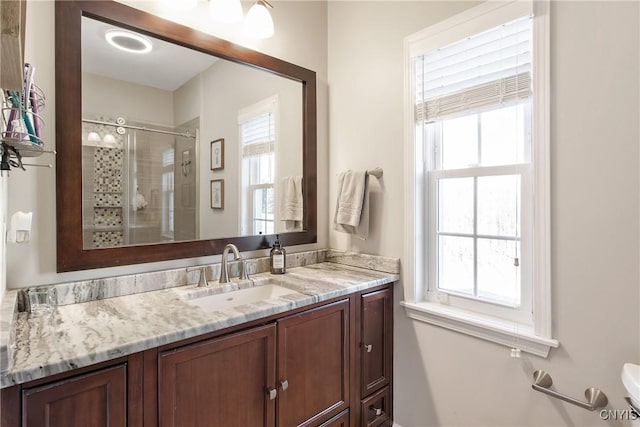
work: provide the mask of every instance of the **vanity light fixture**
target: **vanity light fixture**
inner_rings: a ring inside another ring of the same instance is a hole
[[[101,140],[101,139],[98,133],[94,131],[90,132],[89,132],[87,136],[87,140],[90,142],[100,142]]]
[[[150,40],[138,34],[128,31],[117,29],[110,29],[105,32],[105,38],[109,44],[121,50],[132,53],[149,53],[152,49],[152,44]]]
[[[106,134],[103,139],[102,142],[107,145],[111,145],[116,144],[116,140],[114,136],[111,134]]]
[[[272,8],[274,7],[266,0],[258,0],[250,9],[244,21],[244,30],[247,35],[253,38],[265,39],[273,36],[274,32],[274,23],[267,7]]]
[[[210,0],[209,8],[210,14],[215,21],[226,23],[237,23],[241,21],[243,17],[243,12],[240,0]]]

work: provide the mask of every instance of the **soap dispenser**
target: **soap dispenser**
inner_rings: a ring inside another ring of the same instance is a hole
[[[286,257],[286,249],[282,248],[279,240],[279,235],[276,235],[276,239],[274,243],[270,252],[270,266],[271,274],[284,274],[286,269],[285,261]]]

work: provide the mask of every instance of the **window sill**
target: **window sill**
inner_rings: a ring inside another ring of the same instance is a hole
[[[554,339],[545,338],[535,335],[533,328],[504,320],[445,306],[441,304],[429,302],[412,303],[404,301],[400,303],[405,309],[408,317],[417,320],[449,329],[509,347],[516,347],[526,352],[545,358],[547,357],[551,348],[558,348],[559,342]]]

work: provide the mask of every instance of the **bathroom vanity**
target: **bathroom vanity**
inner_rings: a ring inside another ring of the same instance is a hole
[[[392,417],[393,287],[398,275],[325,262],[291,269],[287,275],[277,277],[259,273],[249,286],[279,285],[292,290],[291,294],[226,308],[207,310],[189,301],[216,290],[186,286],[58,307],[48,320],[20,313],[15,327],[33,330],[17,332],[12,367],[3,376],[3,384],[19,383],[2,389],[2,427],[90,425],[128,426],[201,426],[205,425],[288,426],[367,426],[390,425]],[[91,347],[94,353],[72,355],[77,337],[87,335],[84,350]],[[105,324],[105,333],[91,338],[91,330]],[[139,346],[149,346],[141,351],[122,354]],[[73,323],[71,317],[80,313],[86,317]],[[130,323],[129,329],[117,326]],[[52,353],[44,355],[44,347]]]

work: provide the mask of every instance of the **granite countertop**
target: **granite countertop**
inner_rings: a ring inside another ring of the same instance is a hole
[[[12,343],[6,368],[0,374],[0,384],[2,388],[112,359],[291,310],[399,280],[398,274],[372,270],[369,266],[357,267],[336,262],[322,262],[316,264],[288,269],[286,275],[256,274],[248,281],[233,280],[229,285],[212,284],[211,288],[197,288],[194,284],[81,303],[59,306],[50,315],[34,316],[25,312],[16,313],[12,326]],[[254,303],[212,311],[207,311],[188,301],[194,297],[267,284],[276,284],[290,289],[292,293]]]

